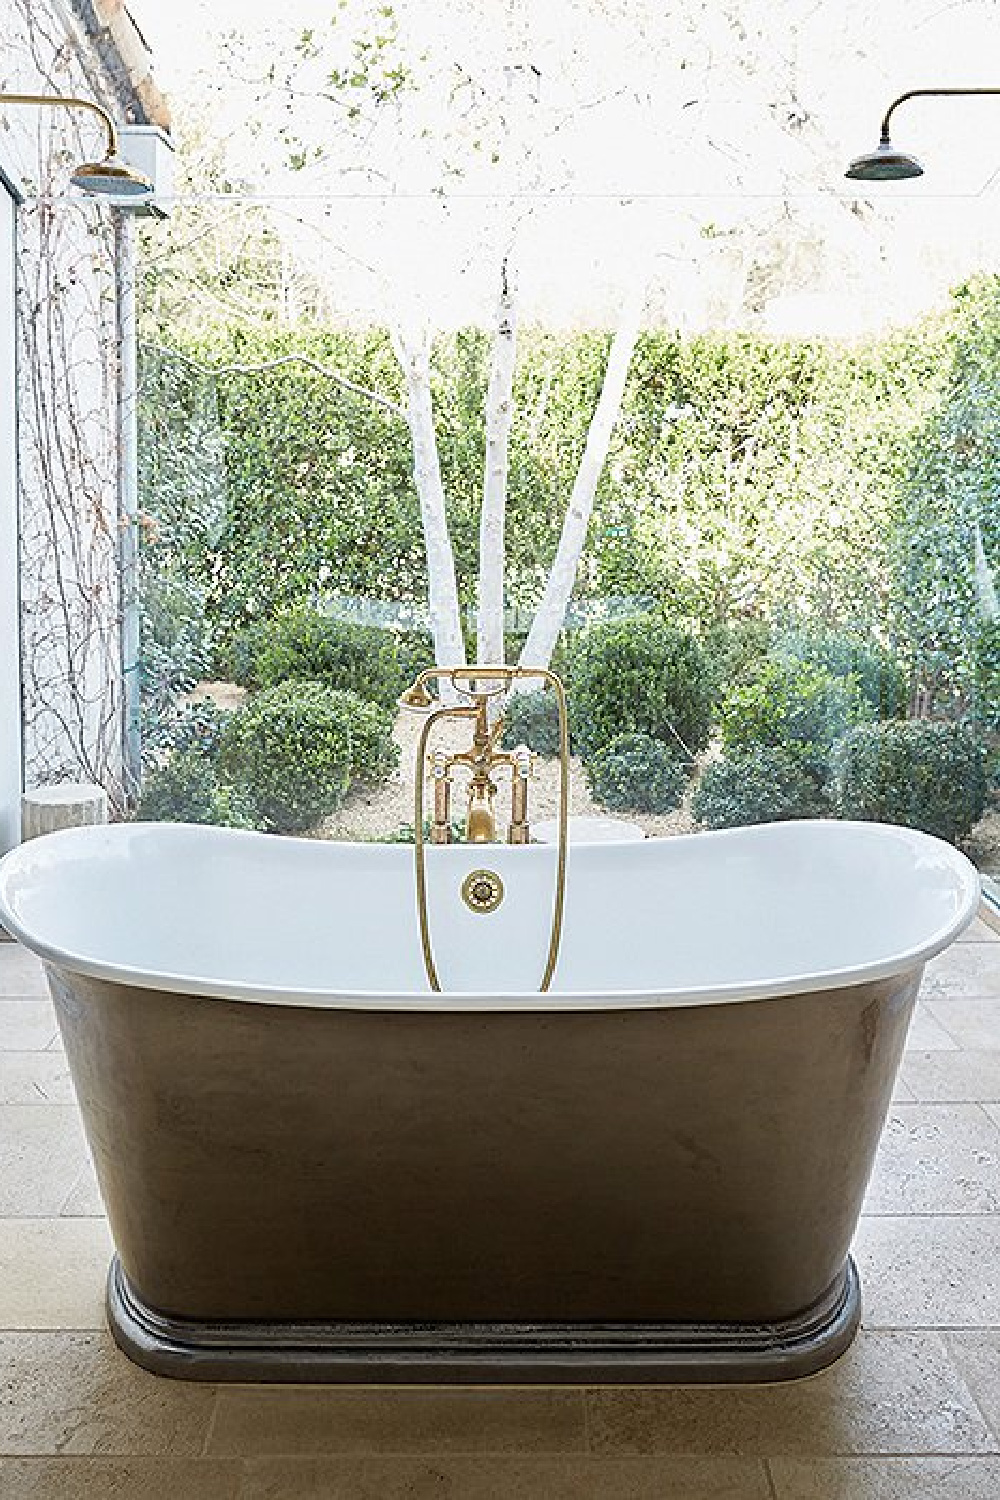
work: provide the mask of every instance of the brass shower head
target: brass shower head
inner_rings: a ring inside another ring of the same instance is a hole
[[[153,193],[154,184],[144,175],[123,161],[119,154],[117,130],[113,121],[105,109],[91,100],[74,96],[8,93],[0,91],[0,108],[9,105],[51,106],[72,109],[84,109],[96,115],[104,127],[106,142],[105,156],[101,162],[80,164],[71,175],[71,182],[91,195],[115,198],[139,198]]]

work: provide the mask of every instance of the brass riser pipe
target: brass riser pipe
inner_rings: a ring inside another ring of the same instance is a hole
[[[564,915],[568,840],[569,761],[568,715],[565,690],[559,678],[548,670],[514,667],[479,666],[475,668],[429,669],[420,674],[408,692],[415,695],[425,688],[427,682],[443,678],[460,692],[462,682],[501,680],[510,685],[514,680],[539,679],[552,689],[556,697],[559,722],[560,785],[556,877],[547,956],[538,991],[544,994],[550,987],[558,959]],[[478,718],[478,709],[460,705],[439,707],[429,714],[418,738],[414,801],[415,887],[422,952],[428,982],[433,992],[441,992],[442,988],[434,956],[428,916],[425,838],[423,833],[425,768],[430,735],[436,723],[449,718]],[[526,779],[516,768],[512,777],[512,823],[517,823],[517,800],[526,811]],[[451,804],[436,784],[435,789],[435,811]]]

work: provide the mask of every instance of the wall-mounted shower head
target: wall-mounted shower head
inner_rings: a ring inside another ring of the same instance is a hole
[[[82,163],[73,170],[70,180],[73,185],[92,195],[116,198],[128,198],[147,197],[153,190],[153,184],[146,176],[130,166],[117,155],[112,155],[97,163]]]
[[[105,109],[91,100],[73,96],[26,94],[0,92],[0,108],[10,105],[50,106],[86,110],[98,116],[104,128],[106,140],[105,158],[100,162],[80,164],[72,173],[71,182],[91,195],[133,200],[149,196],[154,190],[154,184],[143,174],[126,163],[119,155],[117,130],[113,121]]]
[[[923,174],[924,169],[916,158],[895,148],[888,137],[883,137],[876,150],[853,159],[845,174],[850,179],[869,181],[899,180],[917,177]]]
[[[853,159],[845,174],[850,179],[866,181],[884,181],[910,179],[923,175],[924,168],[916,158],[895,148],[890,137],[889,123],[894,110],[907,100],[918,97],[1000,95],[1000,87],[959,87],[955,88],[930,88],[909,90],[895,99],[886,111],[882,121],[879,144],[874,152],[864,154]]]

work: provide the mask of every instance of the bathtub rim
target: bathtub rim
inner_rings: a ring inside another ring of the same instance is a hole
[[[860,1280],[851,1254],[835,1280],[812,1305],[780,1321],[761,1323],[671,1323],[453,1324],[242,1322],[217,1323],[166,1316],[150,1306],[132,1286],[116,1253],[109,1266],[105,1299],[108,1324],[116,1344],[129,1359],[157,1376],[218,1383],[539,1385],[544,1384],[667,1385],[772,1383],[804,1378],[827,1368],[850,1348],[860,1326],[862,1307]]]
[[[654,843],[689,843],[694,840],[745,840],[758,831],[777,829],[881,830],[945,855],[954,872],[962,898],[954,917],[917,946],[891,953],[877,962],[769,980],[697,986],[680,989],[560,990],[501,993],[455,989],[433,992],[426,988],[411,991],[345,990],[306,988],[280,990],[267,985],[235,980],[226,982],[159,970],[138,970],[116,962],[88,958],[40,939],[21,922],[5,893],[20,858],[30,858],[26,851],[55,842],[96,842],[154,829],[171,837],[198,833],[208,837],[315,846],[317,840],[209,825],[145,822],[85,826],[57,831],[19,845],[0,860],[0,920],[12,936],[49,965],[129,988],[164,991],[192,997],[302,1008],[420,1013],[450,1011],[535,1011],[554,1012],[674,1008],[776,999],[823,990],[836,990],[894,977],[918,968],[949,946],[974,919],[982,899],[982,878],[966,855],[949,843],[916,829],[864,820],[803,819],[692,833],[661,840],[622,840],[581,847],[599,850],[647,848]],[[388,855],[399,847],[330,840],[333,847],[363,848]],[[549,846],[537,846],[551,856]],[[577,845],[570,857],[582,853]]]

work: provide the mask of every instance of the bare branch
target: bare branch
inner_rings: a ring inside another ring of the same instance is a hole
[[[178,349],[148,342],[147,347],[177,360],[203,373],[214,375],[234,373],[239,374],[261,373],[293,364],[297,364],[309,369],[342,388],[371,401],[405,422],[408,418],[405,410],[390,399],[357,383],[350,380],[310,357],[302,354],[291,354],[254,364],[233,363],[222,365],[205,364],[192,358]]]

